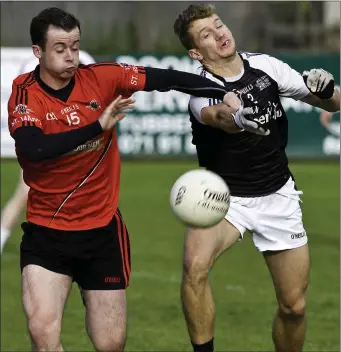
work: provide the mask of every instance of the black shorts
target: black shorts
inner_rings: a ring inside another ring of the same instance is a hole
[[[64,274],[70,276],[83,290],[115,290],[124,289],[128,286],[129,282],[131,264],[129,235],[127,229],[119,211],[117,211],[111,222],[107,226],[90,230],[78,231],[67,231],[57,230],[26,222],[21,225],[24,232],[22,239],[21,246],[20,260],[21,272],[26,265],[33,264],[38,265],[56,273]]]

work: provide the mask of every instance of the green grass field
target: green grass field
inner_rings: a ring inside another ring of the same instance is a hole
[[[128,342],[125,351],[191,351],[187,332],[182,314],[179,297],[183,233],[183,228],[172,215],[168,203],[169,191],[176,178],[183,172],[196,167],[196,163],[187,161],[149,162],[127,162],[122,163],[121,209],[130,233],[132,250],[132,273],[131,284],[128,290]],[[305,351],[339,351],[340,275],[340,230],[339,163],[296,162],[291,165],[299,188],[304,191],[303,200],[304,219],[309,238],[312,260],[311,279],[308,302],[308,314],[309,322]],[[253,246],[249,235],[244,240],[223,255],[213,270],[211,277],[217,308],[215,343],[217,351],[272,351],[271,324],[276,305],[272,284],[262,257]],[[19,252],[21,229],[17,226],[5,249],[1,269],[1,351],[29,351],[30,345],[21,304],[20,287]],[[84,312],[77,286],[74,286],[66,308],[62,336],[63,343],[67,351],[92,351],[84,326]],[[2,161],[1,166],[1,206],[10,197],[18,177],[18,167],[15,162]]]

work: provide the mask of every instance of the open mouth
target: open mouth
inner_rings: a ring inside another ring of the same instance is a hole
[[[224,42],[223,43],[221,46],[221,48],[225,48],[229,46],[231,42],[229,39]]]

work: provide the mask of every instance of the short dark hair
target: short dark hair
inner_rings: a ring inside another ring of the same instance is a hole
[[[214,5],[210,4],[192,4],[179,15],[174,24],[174,32],[179,38],[184,47],[188,50],[192,49],[194,46],[194,41],[192,37],[189,33],[189,30],[192,23],[193,22],[199,19],[203,19],[211,16],[215,13],[215,9]]]
[[[81,31],[80,25],[80,21],[76,17],[69,13],[68,13],[61,9],[54,7],[42,10],[37,16],[33,18],[31,22],[30,29],[31,40],[33,45],[39,45],[44,51],[46,44],[46,35],[50,26],[60,28],[68,32],[78,27]]]

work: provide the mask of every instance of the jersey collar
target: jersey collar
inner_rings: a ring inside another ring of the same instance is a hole
[[[43,81],[40,76],[40,65],[37,65],[34,71],[34,74],[37,81],[41,88],[48,94],[53,97],[63,101],[66,102],[71,94],[75,85],[75,77],[73,76],[71,80],[68,84],[68,85],[58,90],[53,89],[44,82]]]
[[[243,62],[243,69],[242,73],[236,76],[237,78],[236,80],[233,76],[231,79],[231,80],[225,78],[214,73],[204,66],[204,70],[211,74],[212,76],[221,81],[225,84],[226,83],[231,83],[236,81],[240,79],[243,75],[250,67],[248,60],[244,59],[241,54],[239,51],[238,54],[242,60]]]

